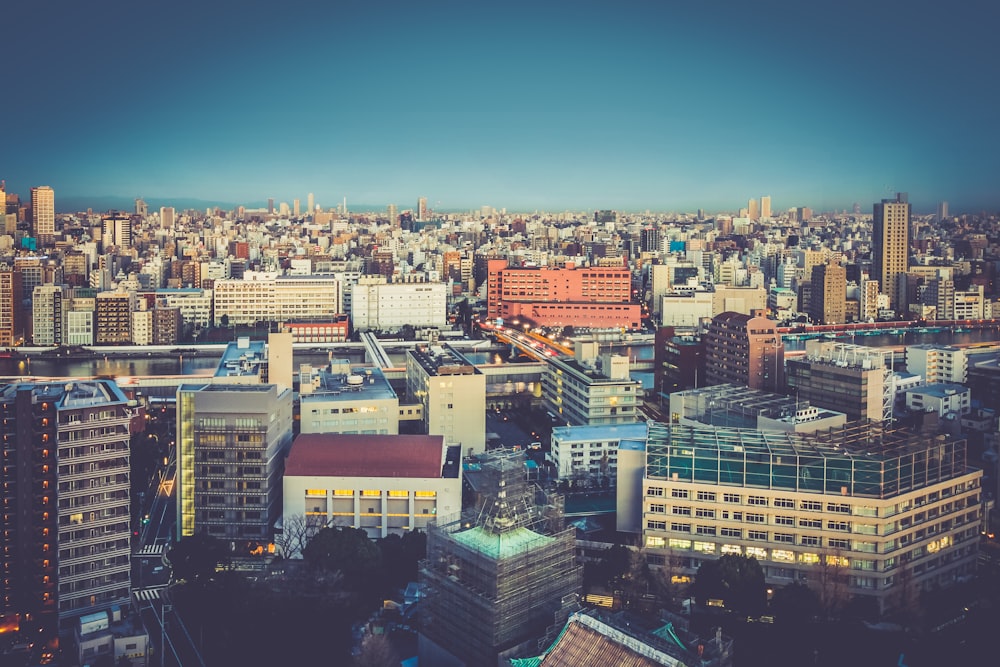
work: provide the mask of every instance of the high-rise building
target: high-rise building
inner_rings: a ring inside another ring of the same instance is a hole
[[[130,480],[129,451],[131,414],[126,398],[113,380],[86,380],[63,383],[19,383],[0,386],[0,400],[3,465],[0,473],[3,515],[0,556],[0,626],[20,625],[25,632],[32,626],[53,632],[60,621],[67,623],[83,614],[128,605],[130,586]]]
[[[315,212],[315,202],[314,193],[309,192],[307,196],[307,206],[308,214],[311,215]]]
[[[642,229],[640,233],[640,250],[643,252],[657,252],[660,250],[661,238],[659,227],[649,226]]]
[[[909,231],[911,210],[905,193],[897,193],[895,199],[884,199],[879,203],[874,204],[873,217],[873,242],[872,255],[873,277],[879,281],[882,293],[888,296],[890,309],[900,310],[902,303],[900,288],[900,279],[907,271],[909,256]]]
[[[273,214],[275,210],[274,205],[274,199],[272,198],[268,198],[267,202],[267,206],[268,214]]]
[[[64,342],[63,333],[65,288],[61,285],[47,284],[34,287],[32,301],[32,341],[34,345],[39,346],[59,345]]]
[[[813,267],[811,273],[811,286],[810,317],[815,324],[843,324],[846,320],[846,268],[833,261]]]
[[[172,207],[161,207],[160,212],[160,218],[161,228],[167,230],[173,229],[175,222],[175,209]]]
[[[937,222],[941,222],[949,217],[949,205],[947,201],[940,201],[937,207],[937,213],[936,218]]]
[[[550,626],[562,623],[581,588],[581,567],[575,562],[573,532],[562,527],[562,498],[552,495],[539,505],[534,487],[525,480],[523,453],[502,453],[481,460],[475,488],[482,490],[474,508],[464,513],[441,516],[428,527],[427,558],[422,563],[420,578],[429,588],[419,642],[420,664],[449,665],[496,665],[500,653],[526,646],[521,656],[537,655],[537,641],[545,636]]]
[[[145,218],[148,214],[148,206],[146,202],[141,198],[135,198],[135,214],[141,217],[141,218]]]
[[[397,206],[394,204],[389,204],[387,208],[387,212],[389,223],[391,227],[397,227],[400,221],[399,220]]]
[[[6,264],[0,264],[0,346],[12,346],[20,343],[23,336],[23,282],[21,271]]]
[[[292,440],[292,390],[273,384],[252,384],[248,385],[182,385],[177,391],[177,539],[200,532],[237,543],[241,549],[249,543],[265,543],[271,539],[273,525],[281,510],[281,480],[286,456]]]
[[[749,315],[733,312],[725,312],[713,318],[703,339],[705,343],[705,385],[726,384],[736,384],[769,391],[779,391],[783,388],[784,362],[784,346],[776,327],[776,322],[765,317],[764,311],[755,309]]]
[[[759,202],[755,199],[751,198],[753,199],[748,200],[747,213],[747,217],[751,220],[759,220],[760,216]]]
[[[760,210],[760,217],[765,220],[771,218],[771,196],[762,196],[760,202],[761,205]]]
[[[421,197],[418,199],[417,210],[417,220],[422,221],[426,220],[427,212],[427,197]]]
[[[54,190],[48,186],[39,186],[31,188],[32,212],[32,234],[37,240],[39,246],[53,245],[55,236],[55,221]]]
[[[102,216],[102,244],[105,249],[114,246],[120,250],[131,247],[132,237],[131,218],[122,214],[114,213],[110,215]]]
[[[136,293],[132,292],[105,291],[96,294],[95,325],[96,344],[127,344],[132,342],[132,311],[136,309]]]
[[[295,217],[299,217],[301,215],[300,206],[300,199],[296,198],[297,199],[293,199],[293,208],[292,212]]]

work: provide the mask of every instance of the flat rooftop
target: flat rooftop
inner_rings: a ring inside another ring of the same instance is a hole
[[[295,439],[285,463],[285,476],[319,477],[442,478],[445,452],[443,435],[380,435],[358,434],[302,434]]]
[[[300,399],[303,404],[319,402],[364,400],[387,400],[398,399],[397,395],[380,369],[376,367],[356,367],[329,366],[322,369],[313,369],[313,386],[312,391],[304,394],[300,383]]]
[[[408,352],[429,376],[457,375],[470,375],[481,374],[474,364],[456,349],[449,345],[434,345],[430,346],[418,346]]]
[[[264,341],[254,341],[244,338],[228,344],[216,369],[214,377],[227,377],[253,375],[257,374],[261,366],[266,360],[266,350],[267,346]]]
[[[552,429],[552,439],[562,442],[629,440],[645,440],[647,433],[647,427],[646,422],[638,423],[611,425],[591,425],[556,427]]]

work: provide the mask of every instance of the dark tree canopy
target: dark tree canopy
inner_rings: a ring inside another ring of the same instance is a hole
[[[196,533],[195,535],[184,538],[168,552],[167,557],[171,565],[174,579],[197,583],[203,583],[214,578],[218,566],[227,561],[229,554],[226,543],[216,538],[203,533]]]
[[[728,554],[715,561],[706,561],[699,567],[692,591],[699,603],[704,604],[710,599],[722,599],[727,608],[735,610],[751,615],[759,615],[765,610],[767,597],[764,573],[759,563],[755,558],[732,554]]]
[[[793,583],[776,590],[771,601],[771,608],[776,618],[780,623],[791,624],[798,624],[806,622],[820,615],[822,608],[819,597],[814,590],[801,583]]]
[[[312,568],[342,572],[349,588],[364,587],[371,584],[371,578],[379,571],[381,564],[381,555],[378,545],[368,537],[364,530],[347,527],[327,527],[317,532],[302,551],[304,561]]]

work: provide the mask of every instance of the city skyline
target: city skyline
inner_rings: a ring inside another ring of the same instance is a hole
[[[938,201],[948,200],[952,215],[1000,206],[990,157],[1000,146],[990,113],[1000,95],[985,83],[996,78],[1000,64],[989,54],[989,30],[1000,10],[987,4],[947,8],[927,2],[843,3],[824,8],[779,1],[747,5],[724,1],[691,5],[576,3],[570,9],[515,2],[488,8],[453,2],[330,5],[230,3],[135,3],[116,0],[46,12],[44,6],[19,0],[4,11],[19,103],[7,106],[5,158],[0,165],[8,190],[25,196],[34,185],[50,184],[59,198],[197,199],[245,204],[302,199],[310,191],[325,208],[347,199],[377,210],[394,203],[405,211],[424,195],[431,210],[465,210],[486,205],[513,210],[736,211],[751,197],[771,196],[775,213],[800,205],[823,211],[870,205],[899,191],[909,192],[915,211],[932,213]]]

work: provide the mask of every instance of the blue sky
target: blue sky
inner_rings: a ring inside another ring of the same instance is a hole
[[[734,210],[751,198],[770,194],[776,210],[805,205],[821,210],[871,204],[897,190],[907,191],[919,212],[947,199],[953,212],[1000,208],[998,107],[1000,71],[993,32],[1000,18],[1000,4],[980,1],[767,1],[466,2],[186,0],[7,0],[0,48],[6,76],[0,176],[24,198],[32,185],[52,184],[59,198],[98,195],[191,198],[249,204],[315,196],[318,203],[414,206],[418,195],[444,210],[490,205],[509,209]]]

